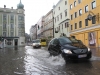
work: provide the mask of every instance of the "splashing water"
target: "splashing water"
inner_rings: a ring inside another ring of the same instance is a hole
[[[40,49],[32,49],[32,47],[26,46],[25,48],[29,51],[26,53],[28,53],[41,59],[46,62],[52,65],[58,66],[57,65],[63,66],[65,63],[65,61],[61,55],[55,56],[50,56],[49,52],[46,50],[41,49],[43,50]],[[33,55],[33,54],[34,54],[35,55]]]
[[[25,73],[28,75],[31,73],[32,75],[32,73],[38,75],[66,75],[66,73],[63,68],[63,66],[65,63],[65,62],[61,55],[55,56],[50,56],[49,52],[47,50],[43,49],[34,49],[31,47],[27,46],[25,47],[26,51],[25,49],[26,52],[25,53],[26,55],[24,59],[25,67],[24,65],[25,69]]]

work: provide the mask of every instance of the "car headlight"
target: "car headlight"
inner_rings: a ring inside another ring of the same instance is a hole
[[[89,47],[88,50],[89,51],[91,51]]]
[[[34,46],[37,44],[33,43],[33,47]]]
[[[64,50],[63,49],[64,53],[71,54],[73,53],[69,50],[65,49]]]

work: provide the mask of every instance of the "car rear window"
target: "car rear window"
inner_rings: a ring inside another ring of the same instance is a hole
[[[46,39],[41,39],[41,42],[46,42]]]
[[[41,41],[39,40],[34,40],[33,43],[39,43]]]

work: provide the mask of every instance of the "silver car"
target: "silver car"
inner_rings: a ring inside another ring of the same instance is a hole
[[[33,48],[41,48],[41,44],[39,39],[35,39],[37,40],[33,40],[32,43]]]

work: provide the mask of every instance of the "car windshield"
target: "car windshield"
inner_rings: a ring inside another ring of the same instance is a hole
[[[69,39],[65,37],[61,37],[63,38],[59,38],[59,40],[62,45],[71,43],[73,42]]]
[[[40,40],[33,40],[33,43],[40,43]]]

